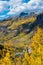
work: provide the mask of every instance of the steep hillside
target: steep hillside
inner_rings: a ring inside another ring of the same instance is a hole
[[[43,65],[43,14],[38,14],[40,15],[35,15],[31,17],[28,16],[24,17],[21,18],[21,17],[10,19],[8,20],[0,21],[0,65],[7,65],[5,64],[10,65]]]
[[[19,43],[27,43],[27,40],[31,40],[29,39],[32,38],[32,37],[37,29],[37,26],[41,26],[39,27],[43,28],[43,14],[39,14],[41,15],[29,17],[19,18],[14,19],[2,22],[0,20],[0,43],[4,43],[6,41],[12,40],[15,44],[16,42]],[[20,40],[21,38],[21,42]],[[25,37],[26,37],[26,38],[25,39]],[[19,40],[19,38],[20,38],[20,39]],[[22,40],[23,39],[25,40]],[[30,41],[28,41],[28,42],[29,42]]]
[[[8,41],[12,39],[14,41],[13,38],[14,40],[16,36],[18,38],[19,36],[23,37],[21,36],[24,35],[29,32],[29,28],[32,22],[33,23],[36,19],[36,17],[30,17],[32,18],[26,17],[28,18],[23,17],[25,18],[19,18],[6,21],[2,22],[0,22],[0,35],[1,39],[0,37],[0,42]],[[14,43],[15,43],[16,42],[14,42]]]
[[[0,20],[0,43],[8,42],[8,41],[12,40],[13,43],[26,43],[26,44],[30,43],[32,38],[37,30],[37,28],[38,26],[42,28],[43,30],[43,14],[39,14],[41,15],[29,17],[17,18],[16,19],[14,18],[10,20],[4,21],[1,22]]]

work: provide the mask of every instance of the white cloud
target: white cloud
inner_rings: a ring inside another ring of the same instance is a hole
[[[34,11],[38,9],[43,10],[43,6],[40,6],[40,2],[41,3],[43,4],[43,1],[41,0],[31,0],[27,3],[22,3],[22,0],[12,0],[14,1],[10,0],[10,4],[11,2],[10,7],[10,12],[7,14],[16,14],[26,10],[34,10]]]
[[[8,7],[9,5],[7,1],[0,1],[0,13],[2,13],[7,10],[8,10]]]
[[[32,0],[28,1],[28,3],[23,2],[23,0],[11,0],[9,1],[0,1],[0,14],[1,12],[3,17],[3,13],[3,12],[7,10],[8,10],[10,11],[5,14],[4,15],[6,15],[6,18],[9,14],[10,16],[14,15],[14,16],[19,14],[23,11],[27,11],[28,9],[28,12],[32,11],[36,11],[34,12],[38,11],[36,12],[43,11],[43,0]],[[10,9],[7,7],[10,6]]]

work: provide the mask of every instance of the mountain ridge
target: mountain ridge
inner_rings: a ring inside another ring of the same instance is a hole
[[[2,20],[0,20],[1,22],[6,21],[13,19],[15,20],[19,18],[27,17],[31,17],[39,14],[35,14],[35,12],[25,13],[27,12],[21,12],[19,15],[15,16],[10,16]]]
[[[21,19],[19,18],[18,19],[11,19],[11,20],[8,20],[4,22],[0,22],[0,36],[1,38],[0,38],[0,42],[2,42],[3,39],[3,43],[4,41],[7,41],[12,39],[12,41],[16,42],[17,41],[17,39],[15,40],[15,37],[19,37],[19,35],[23,34],[25,36],[29,35],[32,38],[33,35],[33,31],[35,33],[35,30],[37,30],[37,26],[41,27],[43,29],[43,14],[40,14],[36,16],[28,17],[26,18],[25,17]],[[4,39],[4,36],[6,39]],[[19,38],[18,38],[19,41]],[[29,40],[30,40],[30,37]],[[30,34],[32,34],[30,35]],[[23,42],[21,41],[23,43]],[[27,38],[28,38],[28,37]],[[13,39],[14,39],[14,40]],[[25,40],[25,39],[24,40]]]

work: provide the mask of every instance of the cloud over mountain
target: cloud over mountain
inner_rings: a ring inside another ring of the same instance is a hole
[[[4,0],[6,1],[3,0],[1,1],[0,2],[0,17],[3,18],[10,16],[14,16],[19,15],[22,11],[27,12],[29,12],[34,11],[38,13],[38,12],[43,11],[43,0]]]

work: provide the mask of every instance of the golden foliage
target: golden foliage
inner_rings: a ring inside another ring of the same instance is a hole
[[[4,43],[4,49],[2,50],[3,54],[0,53],[1,55],[3,55],[3,58],[0,59],[0,65],[43,65],[43,42],[42,41],[43,41],[43,30],[41,28],[37,27],[37,31],[33,37],[32,39],[32,43],[30,44],[30,46],[28,46],[28,48],[30,47],[32,52],[31,52],[31,54],[29,53],[29,51],[26,51],[25,49],[27,49],[26,47],[24,47],[24,52],[22,52],[21,56],[20,54],[16,55],[16,53],[21,53],[20,51],[21,49],[17,49],[13,46],[13,44],[12,44],[13,42],[11,41],[8,42],[8,44],[7,43]],[[6,53],[4,52],[6,50]],[[14,48],[13,47],[14,47]],[[23,51],[23,50],[22,51]],[[1,52],[1,51],[0,51]]]

